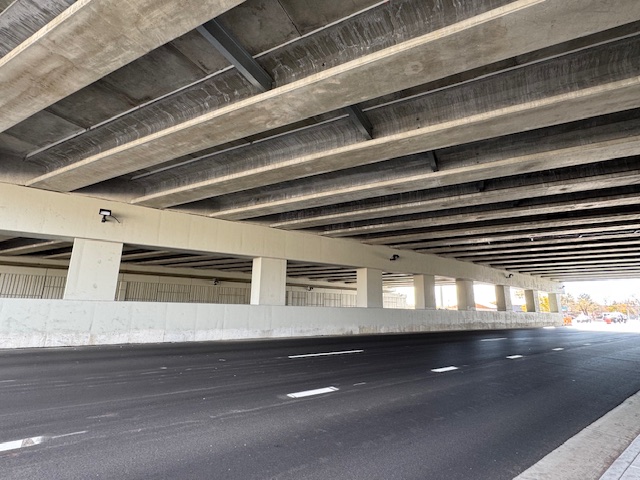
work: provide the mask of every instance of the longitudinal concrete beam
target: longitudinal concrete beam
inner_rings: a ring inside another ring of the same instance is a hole
[[[528,222],[486,226],[463,228],[440,229],[424,233],[407,233],[367,239],[366,243],[377,245],[397,245],[401,243],[403,248],[418,248],[421,244],[428,245],[436,245],[429,240],[445,239],[442,244],[472,244],[519,239],[526,237],[533,239],[540,237],[590,233],[611,232],[632,229],[640,229],[640,214],[622,214],[613,216],[592,216],[584,218],[541,221],[534,223]],[[467,237],[485,234],[485,237],[479,237],[464,239],[455,237]],[[614,225],[606,225],[614,222]]]
[[[504,272],[487,267],[440,257],[412,252],[402,252],[398,261],[389,261],[391,256],[399,251],[386,247],[371,246],[348,240],[327,238],[309,234],[279,230],[253,224],[232,222],[176,212],[153,209],[121,203],[0,183],[0,235],[9,234],[31,237],[45,236],[51,239],[68,240],[79,238],[116,242],[162,250],[175,250],[188,253],[215,254],[256,258],[260,257],[285,259],[292,261],[375,269],[395,273],[429,274],[453,277],[463,277],[494,284],[505,281]],[[535,277],[514,275],[509,281],[510,285],[556,292],[559,285]],[[110,208],[122,223],[110,222],[102,223],[99,208]]]
[[[499,132],[503,135],[580,119],[599,114],[640,107],[640,76],[615,82],[495,110],[447,122],[301,157],[215,177],[137,198],[132,203],[162,208],[201,199],[250,189],[263,185],[272,184],[307,176],[371,163],[411,154],[423,149],[434,149],[486,139]],[[521,173],[526,162],[528,171],[545,170],[550,166],[538,167],[539,162],[549,159],[549,155],[539,154],[510,161],[496,162],[494,171],[483,165],[454,171],[429,172],[408,178],[387,180],[363,185],[347,186],[337,190],[311,193],[304,198],[294,197],[269,203],[273,209],[286,203],[297,208],[305,208],[331,199],[332,203],[363,198],[375,191],[390,191],[394,193],[432,186],[441,186]],[[640,154],[640,136],[634,142],[628,139],[616,140],[586,147],[576,147],[559,152],[563,158],[556,160],[557,167],[607,160],[613,157]],[[251,206],[253,213],[265,204]],[[221,218],[217,212],[212,215]]]
[[[107,0],[79,0],[48,24],[0,60],[0,132],[5,130],[41,110],[138,58],[150,51],[192,30],[202,23],[221,14],[239,4],[245,0],[186,0],[178,2],[171,0],[130,0],[124,3]]]
[[[424,148],[434,149],[486,139],[498,132],[504,135],[564,122],[568,122],[599,114],[640,107],[640,76],[630,79],[536,101],[475,115],[446,123],[367,141],[332,150],[213,178],[134,199],[132,203],[161,208],[254,188],[261,185],[277,183],[319,173],[367,164],[411,154]],[[333,203],[342,201],[341,196],[353,199],[356,192],[361,199],[372,191],[389,191],[396,193],[415,189],[456,184],[518,174],[525,168],[529,171],[548,170],[550,155],[543,153],[495,163],[460,169],[425,173],[408,178],[389,180],[362,185],[351,186],[331,191],[313,193],[303,198],[296,197],[268,203],[274,208],[286,202],[299,208],[306,208],[331,199]],[[640,137],[632,139],[619,139],[590,146],[569,148],[559,152],[559,157],[554,158],[554,168],[608,160],[615,156],[632,156],[640,153]],[[263,204],[257,204],[246,210],[254,215]],[[227,218],[214,213],[217,218]]]
[[[537,184],[457,195],[452,195],[417,201],[380,206],[355,208],[336,212],[273,222],[269,226],[280,228],[291,229],[311,228],[324,225],[370,219],[372,217],[379,218],[465,207],[472,205],[483,205],[539,197],[542,191],[547,196],[590,191],[607,188],[640,184],[640,170],[621,174],[619,173],[551,182],[544,182],[544,186]],[[466,174],[480,165],[463,168],[448,170],[436,178],[426,175],[427,179],[423,184],[425,189],[433,185],[442,185],[438,180],[448,183],[452,181],[458,184],[468,182]],[[537,162],[536,167],[542,170],[558,168],[556,162],[565,153],[560,150],[553,150],[544,153],[548,158],[547,168]],[[501,168],[496,171],[491,162],[483,164],[486,169],[485,173],[493,172],[496,174],[486,178],[498,178],[501,174]],[[216,213],[215,217],[235,220],[240,219],[238,213],[234,215],[223,211]],[[580,165],[584,164],[580,155],[570,154],[570,158]],[[254,214],[256,205],[247,205],[246,209]],[[619,149],[613,148],[609,154],[617,157]],[[266,202],[260,205],[265,209],[270,209],[270,204]],[[342,201],[334,195],[338,193],[334,191],[333,202]],[[455,181],[456,174],[462,174],[459,181]],[[477,168],[476,173],[480,174],[484,169]],[[302,208],[301,204],[296,204],[296,209]],[[234,212],[239,211],[241,207],[235,207]],[[400,189],[405,186],[399,183]]]
[[[516,271],[531,273],[551,272],[559,270],[576,269],[580,269],[582,268],[596,271],[598,268],[604,266],[605,268],[632,267],[640,267],[640,262],[636,259],[629,260],[621,260],[617,262],[614,262],[610,260],[596,260],[562,262],[550,262],[511,266],[508,267]]]
[[[407,230],[426,227],[447,226],[455,226],[465,223],[475,223],[510,218],[514,219],[538,215],[594,210],[623,206],[640,204],[640,198],[636,195],[619,195],[607,197],[594,197],[586,199],[557,202],[551,202],[539,205],[511,208],[494,209],[487,211],[472,211],[455,215],[429,217],[421,219],[414,219],[402,221],[393,221],[360,226],[338,228],[325,231],[323,235],[337,237],[353,236],[392,231]]]
[[[623,251],[625,246],[634,245],[631,251],[637,251],[640,244],[640,238],[633,240],[606,242],[597,242],[597,240],[610,240],[611,235],[594,236],[548,240],[535,242],[533,247],[530,241],[513,242],[508,244],[498,245],[483,245],[475,247],[473,251],[463,251],[455,247],[435,248],[429,251],[435,254],[444,254],[458,258],[471,258],[474,262],[479,257],[490,259],[492,255],[506,256],[510,257],[515,254],[523,253],[530,257],[534,255],[539,256],[541,252],[556,252],[555,255],[567,250],[575,250],[581,253],[586,249],[597,248],[606,249],[615,249],[615,251]]]
[[[482,260],[475,260],[479,263],[490,264],[495,267],[510,268],[508,265],[513,265],[517,268],[518,266],[527,265],[527,261],[531,262],[535,261],[544,264],[555,264],[562,261],[594,260],[594,263],[607,263],[606,259],[614,259],[607,262],[616,264],[615,260],[620,259],[631,258],[636,259],[638,250],[636,247],[626,252],[617,250],[613,253],[605,253],[601,250],[594,250],[587,252],[577,251],[569,255],[560,256],[560,255],[551,256],[538,254],[534,255],[523,256],[513,259],[503,259],[498,256],[492,259]]]
[[[494,236],[488,235],[481,237],[461,237],[448,240],[438,240],[403,244],[402,247],[424,252],[443,255],[437,251],[447,248],[454,248],[458,250],[468,245],[473,245],[475,249],[485,251],[495,248],[496,244],[503,244],[508,241],[510,245],[521,246],[525,243],[533,246],[555,244],[572,245],[581,241],[614,240],[626,240],[638,237],[633,231],[640,228],[640,223],[632,224],[603,227],[589,228],[576,227],[575,229],[565,229],[554,231],[548,231],[546,237],[538,236],[532,243],[531,239],[523,240],[523,234],[498,234]],[[445,256],[462,259],[466,261],[466,255],[449,254]],[[565,238],[555,238],[557,235],[565,235]]]
[[[640,4],[634,0],[610,0],[607,9],[602,9],[601,0],[519,0],[393,47],[388,48],[228,106],[53,171],[30,181],[28,185],[54,190],[69,191],[155,165],[176,157],[241,138],[327,112],[493,62],[628,23],[640,17]],[[630,101],[629,97],[639,97],[631,79],[627,85],[600,86],[596,89],[608,98],[620,99],[615,108],[630,108],[638,102]],[[195,199],[189,191],[175,190],[170,201],[148,197],[137,202],[155,206],[184,203]],[[592,114],[602,114],[606,107],[592,105]],[[386,159],[401,155],[389,148]],[[587,101],[594,102],[598,93],[594,90]],[[576,106],[569,101],[563,108],[569,111]],[[571,22],[557,22],[557,18],[572,18]],[[374,150],[380,146],[373,140],[368,142]],[[538,110],[546,110],[543,101]],[[459,45],[474,46],[461,49]],[[414,152],[425,148],[414,148]]]

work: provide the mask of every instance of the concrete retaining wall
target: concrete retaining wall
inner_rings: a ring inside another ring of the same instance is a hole
[[[470,312],[345,308],[299,307],[165,303],[3,299],[0,302],[0,348],[13,348],[138,343],[198,341],[289,337],[366,334],[539,327],[563,324],[559,314],[499,312]]]

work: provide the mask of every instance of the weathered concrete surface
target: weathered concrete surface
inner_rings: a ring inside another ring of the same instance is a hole
[[[181,2],[165,0],[137,0],[127,3],[126,8],[109,0],[81,0],[74,3],[37,32],[0,59],[0,84],[4,85],[0,101],[0,132],[5,130],[46,107],[165,43],[191,30],[210,19],[239,4],[243,0],[188,0]]]
[[[201,341],[363,334],[525,328],[562,325],[560,314],[529,314],[521,312],[466,312],[423,310],[404,310],[373,308],[340,308],[194,304],[138,302],[118,302],[4,299],[0,306],[0,348],[18,348],[108,344]]]
[[[623,24],[640,17],[640,5],[630,0],[616,0],[604,13],[598,1],[557,1],[520,0],[407,42],[363,57],[221,109],[122,146],[82,160],[33,180],[30,185],[56,190],[69,191],[121,174],[163,162],[172,158],[263,131],[265,127],[272,128],[398,90],[487,63]],[[616,97],[623,103],[625,85],[619,84],[614,87]],[[362,85],[361,78],[369,78],[366,88],[353,89],[353,85]],[[560,17],[572,18],[573,22],[560,24],[554,20]],[[209,135],[212,130],[216,132],[215,141]],[[435,59],[432,52],[439,52]]]
[[[423,215],[405,219],[358,226],[338,225],[326,230],[323,234],[332,237],[344,237],[348,236],[372,234],[392,231],[396,232],[424,227],[451,226],[474,221],[479,222],[504,219],[509,216],[515,224],[519,218],[557,213],[584,211],[587,215],[589,210],[595,211],[600,208],[640,205],[640,199],[635,194],[629,195],[613,195],[609,197],[601,198],[585,194],[583,198],[564,199],[539,205],[532,201],[527,205],[521,207],[511,208],[482,207],[477,209],[471,208],[463,213],[448,215]]]
[[[395,178],[334,188],[321,189],[296,195],[281,195],[262,202],[248,201],[239,205],[214,212],[210,216],[232,220],[268,215],[277,211],[295,210],[322,205],[329,199],[336,202],[343,201],[351,201],[367,198],[374,192],[401,193],[418,189],[437,188],[517,175],[525,172],[533,174],[547,170],[573,166],[583,166],[613,158],[630,156],[640,154],[640,137],[630,137],[539,153],[531,154],[470,166],[463,166],[435,172],[427,172]],[[488,203],[492,200],[496,201],[507,201],[510,195],[518,195],[514,189],[502,196],[497,193],[482,199]],[[340,158],[353,160],[353,156],[345,152]],[[443,208],[454,208],[450,201],[444,201]],[[421,212],[429,210],[422,205],[415,205]],[[306,228],[304,219],[300,225],[292,224],[298,228]],[[362,145],[372,156],[375,150]],[[287,223],[274,223],[273,226],[284,227]],[[629,178],[630,184],[635,184],[634,178]],[[549,194],[554,193],[551,185]],[[338,218],[332,218],[331,223],[335,222]],[[614,177],[620,180],[620,174]]]
[[[320,214],[314,217],[280,220],[270,223],[271,227],[291,229],[307,228],[342,222],[351,222],[368,219],[373,215],[380,218],[464,207],[471,205],[481,205],[502,202],[509,202],[538,197],[542,183],[548,195],[557,195],[571,193],[588,192],[602,188],[640,184],[640,170],[633,173],[622,175],[618,173],[601,175],[592,180],[581,178],[557,181],[535,183],[531,185],[520,187],[516,187],[447,196],[435,196],[435,198],[395,204],[388,204],[378,207],[356,208],[338,213]],[[236,219],[225,216],[216,215],[217,218]]]
[[[0,57],[5,55],[48,23],[72,4],[76,0],[39,0],[36,2],[32,2],[8,0],[0,0],[0,36],[3,40],[0,44]]]
[[[525,220],[519,223],[507,222],[476,227],[461,227],[441,228],[419,233],[401,233],[367,238],[366,242],[375,245],[400,245],[404,248],[418,248],[429,245],[434,246],[456,244],[473,245],[496,241],[506,241],[525,237],[529,240],[554,236],[589,234],[633,230],[640,229],[640,214],[620,214],[604,217],[598,214],[588,217],[573,219],[542,220],[532,223]],[[474,234],[474,238],[456,238],[469,236]],[[445,239],[441,241],[434,240]]]
[[[302,155],[296,155],[296,148],[265,155],[267,159],[247,165],[244,170],[213,168],[155,184],[146,195],[132,202],[161,208],[291,180],[373,163],[421,152],[478,141],[496,136],[496,132],[506,135],[638,107],[640,102],[631,100],[640,96],[640,68],[633,59],[635,54],[640,55],[640,40],[631,39],[526,67],[491,78],[428,95],[422,98],[370,111],[369,115],[376,126],[376,139],[349,143],[340,137],[337,146],[319,151],[309,147]],[[334,192],[341,197],[333,201],[346,201],[364,198],[372,190],[394,193],[416,189],[416,185],[440,186],[440,175],[432,176],[426,167],[423,174],[410,178],[369,182],[364,185],[344,185],[333,192],[321,192],[335,198]],[[592,162],[638,153],[637,145],[630,153],[613,149],[592,158]],[[467,180],[462,177],[458,182],[483,180],[500,174],[487,172],[485,177],[478,175]],[[576,165],[582,157],[569,150],[568,154]],[[503,176],[521,173],[521,168],[505,170]],[[529,78],[536,78],[545,88],[534,88]],[[618,50],[627,51],[628,55],[618,58],[613,55]],[[464,164],[459,169],[469,170],[474,166]],[[535,171],[536,161],[526,159]],[[428,119],[422,119],[423,112],[429,112]],[[567,165],[566,161],[553,167],[558,168]]]

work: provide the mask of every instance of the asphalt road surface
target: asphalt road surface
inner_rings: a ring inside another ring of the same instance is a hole
[[[0,477],[4,479],[353,479],[380,480],[403,479],[511,479],[640,389],[640,338],[638,334],[586,332],[560,328],[527,330],[266,341],[0,351]]]

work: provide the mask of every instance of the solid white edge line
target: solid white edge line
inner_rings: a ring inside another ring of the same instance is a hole
[[[292,398],[300,398],[334,392],[340,390],[336,387],[330,386],[332,387],[328,387],[311,390],[304,391],[287,394],[287,397]]]
[[[458,367],[452,366],[447,366],[449,367],[444,367],[433,369],[431,369],[431,371],[437,373],[441,373],[456,370],[458,369]]]
[[[347,351],[340,351],[334,352],[318,353],[308,354],[292,355],[287,357],[291,359],[301,358],[314,357],[322,356],[339,355],[346,354],[361,353],[365,351],[363,350],[349,350]]]
[[[523,358],[523,355],[511,355],[506,357],[508,359],[516,359]]]

